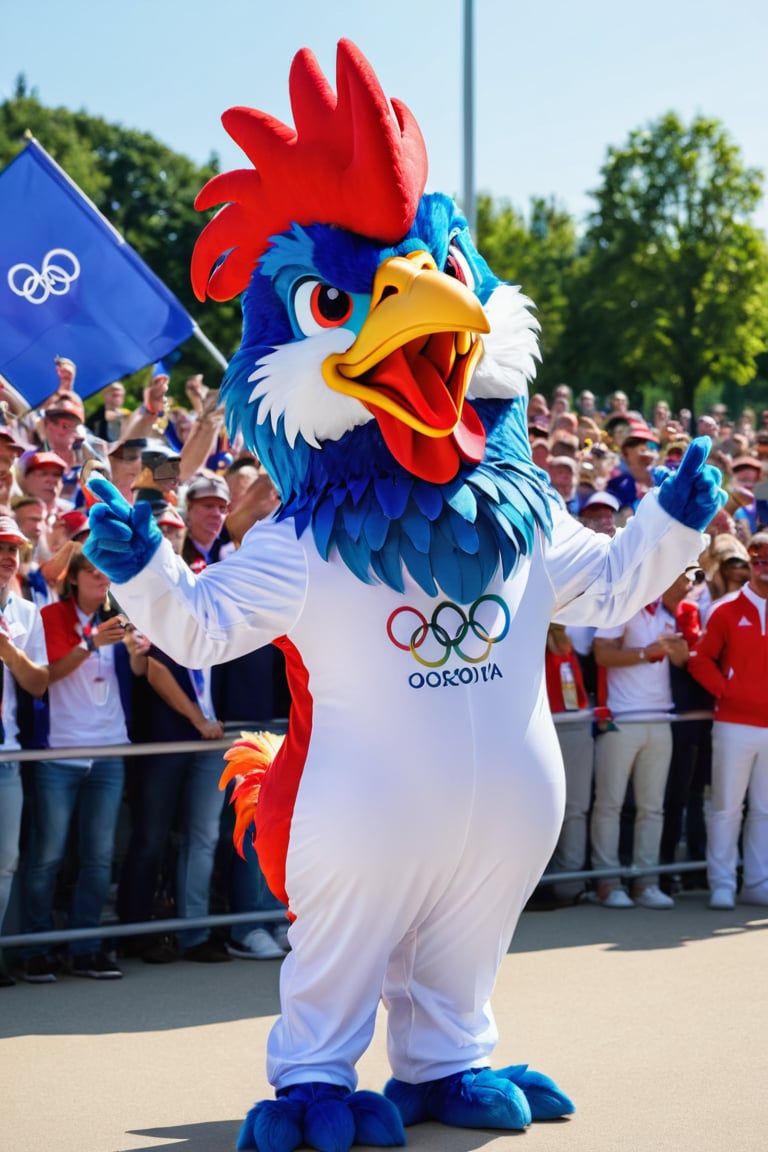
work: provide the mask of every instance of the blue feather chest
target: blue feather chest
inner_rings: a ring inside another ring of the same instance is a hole
[[[459,603],[469,603],[484,592],[500,567],[505,579],[513,572],[519,557],[530,554],[538,530],[549,536],[552,522],[547,478],[531,461],[524,421],[524,399],[511,402],[482,401],[475,404],[488,435],[486,459],[448,484],[437,486],[414,478],[393,461],[374,422],[349,433],[334,445],[326,444],[321,453],[291,451],[291,463],[304,465],[303,475],[281,509],[280,518],[293,518],[298,536],[311,529],[319,554],[327,559],[334,547],[347,567],[364,583],[380,580],[397,591],[404,590],[404,568],[427,595],[436,596],[439,590]]]

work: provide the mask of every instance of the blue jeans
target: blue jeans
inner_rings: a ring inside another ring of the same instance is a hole
[[[76,810],[78,827],[78,872],[72,899],[69,928],[98,926],[111,883],[116,826],[123,793],[124,769],[122,757],[94,759],[89,766],[77,766],[53,760],[36,763],[34,775],[34,814],[25,874],[23,920],[25,932],[42,932],[52,930],[56,880],[65,856],[69,829]],[[101,947],[97,938],[70,942],[70,952],[74,955],[86,954]],[[27,955],[46,953],[47,946],[26,948]]]
[[[224,766],[221,750],[203,751],[176,753],[142,759],[131,768],[134,775],[131,801],[132,831],[120,878],[118,912],[123,922],[151,921],[157,881],[175,815],[178,811],[178,849],[176,871],[176,903],[179,917],[203,917],[209,914],[211,883],[223,801],[218,782]],[[200,928],[178,932],[179,945],[185,949],[202,942],[209,937],[209,929]]]
[[[2,934],[3,921],[9,903],[13,878],[18,864],[20,831],[23,802],[22,786],[18,761],[0,762],[0,934]]]

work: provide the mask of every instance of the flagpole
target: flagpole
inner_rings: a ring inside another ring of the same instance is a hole
[[[199,327],[196,322],[193,322],[193,330],[192,334],[203,346],[217,363],[225,370],[228,366],[228,361],[218,349],[205,335]]]

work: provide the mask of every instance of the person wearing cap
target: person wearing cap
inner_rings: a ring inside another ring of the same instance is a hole
[[[621,521],[634,513],[640,500],[655,484],[653,469],[658,460],[660,439],[657,432],[639,420],[630,420],[628,430],[621,443],[621,457],[619,465],[612,473],[606,484],[606,490],[619,500]]]
[[[136,493],[135,486],[142,471],[142,453],[149,443],[143,438],[130,438],[111,443],[108,449],[108,458],[110,466],[112,482],[128,502],[134,504]]]
[[[750,578],[749,556],[746,545],[732,532],[721,531],[711,535],[709,544],[699,558],[706,578],[697,601],[702,622],[704,624],[715,602],[727,595],[738,592]]]
[[[748,528],[748,536],[757,531],[759,524],[758,504],[754,492],[755,485],[759,483],[763,476],[763,467],[761,461],[755,456],[747,454],[735,457],[731,466],[733,481],[730,492],[730,499],[726,507],[733,512],[736,528]]]
[[[27,446],[21,441],[15,429],[10,424],[0,423],[0,468],[7,469],[11,468],[17,459],[27,450]]]
[[[42,426],[40,436],[42,447],[53,452],[63,459],[67,467],[63,480],[62,496],[74,501],[77,493],[79,474],[86,461],[94,458],[105,459],[107,447],[105,440],[96,438],[85,424],[84,404],[78,394],[72,391],[60,391],[46,403],[42,411]]]
[[[165,503],[153,508],[153,515],[164,536],[169,540],[176,554],[181,556],[186,530],[185,521],[177,510],[172,504]]]
[[[67,921],[71,928],[93,928],[99,925],[111,882],[117,820],[123,797],[124,769],[122,756],[106,751],[94,756],[75,754],[75,748],[108,748],[128,743],[132,685],[131,668],[133,635],[109,598],[109,579],[89,562],[79,546],[74,546],[61,599],[41,609],[50,673],[49,693],[50,757],[35,764],[33,820],[24,872],[23,903],[23,929],[27,934],[51,931],[58,874],[64,861],[71,827],[77,818],[77,872]],[[98,937],[68,942],[71,974],[98,979],[118,978],[123,974],[106,954]],[[54,983],[59,965],[44,945],[32,943],[24,947],[23,979],[31,983]]]
[[[716,601],[707,618],[706,627],[690,656],[688,670],[715,698],[712,737],[712,783],[707,815],[707,876],[710,890],[709,907],[718,910],[732,910],[736,901],[740,835],[742,840],[743,881],[739,898],[746,903],[768,906],[768,708],[765,703],[768,675],[768,531],[756,532],[748,544],[750,577],[739,592]]]
[[[0,672],[2,691],[0,698],[0,749],[4,756],[21,748],[18,717],[19,687],[34,697],[41,698],[48,687],[48,668],[43,625],[39,610],[13,590],[19,567],[20,550],[30,544],[11,515],[0,513]],[[3,935],[3,923],[10,899],[11,888],[19,857],[19,842],[23,801],[19,761],[11,758],[0,761],[0,935]],[[5,969],[0,957],[0,987],[10,986],[15,982]]]
[[[89,526],[87,513],[80,508],[76,508],[59,514],[49,535],[49,542],[52,549],[56,551],[67,542],[72,541],[82,544],[89,534]]]
[[[19,485],[23,494],[39,498],[44,503],[46,510],[46,540],[41,542],[41,548],[48,556],[50,552],[47,546],[47,532],[61,512],[70,510],[73,506],[72,501],[64,499],[61,495],[66,464],[57,454],[41,449],[35,449],[24,452],[17,462],[16,468]]]
[[[579,476],[579,466],[577,461],[569,455],[554,456],[550,454],[547,459],[546,468],[552,486],[561,497],[568,511],[574,515],[578,512],[579,498],[577,489]]]
[[[619,511],[619,501],[615,496],[606,491],[598,491],[592,493],[585,501],[580,510],[578,518],[582,524],[594,531],[613,537],[617,528],[616,518]]]
[[[39,497],[20,495],[11,502],[12,513],[22,533],[30,543],[22,549],[18,577],[19,587],[22,596],[40,608],[58,598],[58,580],[54,577],[53,567],[48,568],[48,560],[51,555],[46,506]]]
[[[186,487],[185,500],[186,535],[181,554],[186,563],[195,571],[200,571],[204,567],[218,560],[221,546],[226,542],[223,532],[230,501],[229,488],[224,477],[208,470],[197,473]]]

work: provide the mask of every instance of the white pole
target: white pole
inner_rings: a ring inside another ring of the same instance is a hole
[[[220,351],[212,343],[205,335],[196,323],[194,323],[193,330],[193,334],[206,349],[209,353],[225,371],[228,366],[228,361]]]
[[[474,80],[473,69],[474,47],[474,23],[473,0],[464,0],[463,74],[463,107],[464,167],[463,209],[473,237],[476,229],[476,212],[474,178]]]

